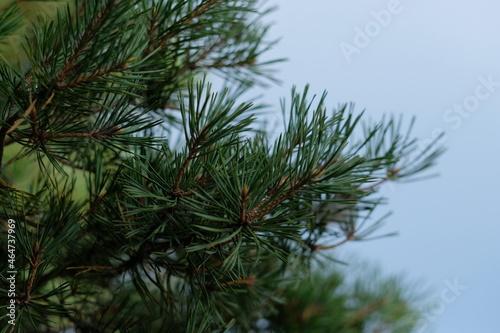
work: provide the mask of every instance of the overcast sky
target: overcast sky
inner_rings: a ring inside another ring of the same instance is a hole
[[[292,84],[301,88],[309,82],[312,91],[320,95],[324,89],[328,91],[328,103],[332,108],[343,102],[355,102],[357,111],[366,110],[367,115],[376,118],[385,113],[402,114],[409,120],[413,114],[417,117],[416,134],[424,140],[443,130],[447,133],[444,143],[448,149],[433,171],[440,173],[440,177],[420,182],[385,187],[384,193],[389,197],[389,204],[381,209],[394,212],[381,232],[399,231],[400,236],[364,243],[352,243],[340,250],[380,263],[387,273],[404,273],[412,279],[425,281],[433,287],[435,306],[428,319],[435,333],[499,332],[500,324],[500,226],[497,209],[500,205],[500,185],[498,168],[500,154],[500,2],[492,0],[458,1],[403,0],[341,1],[314,0],[308,1],[291,0],[279,3],[279,9],[269,17],[275,23],[270,37],[283,38],[266,58],[288,57],[290,61],[275,66],[279,71],[277,75],[284,83],[280,86],[273,86],[265,91],[265,101],[278,106],[280,97],[289,96]]]

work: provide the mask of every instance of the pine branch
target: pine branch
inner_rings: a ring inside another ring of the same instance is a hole
[[[356,234],[356,229],[354,228],[347,233],[345,239],[335,244],[327,246],[323,246],[319,245],[311,244],[311,250],[314,252],[318,250],[327,250],[335,248],[345,244],[346,243],[352,240],[356,240],[355,232]]]
[[[192,143],[192,145],[189,149],[188,155],[179,169],[174,184],[172,194],[176,197],[181,197],[185,195],[185,193],[180,187],[181,182],[184,174],[190,162],[195,159],[199,151],[200,146],[203,144],[206,139],[201,135]]]
[[[60,89],[66,88],[70,88],[85,84],[94,80],[105,77],[110,74],[123,72],[127,68],[128,62],[126,61],[116,65],[112,67],[108,68],[101,69],[94,73],[84,76],[79,77],[69,82],[65,82],[60,80],[56,83],[56,87]]]
[[[31,300],[31,293],[33,288],[34,282],[37,276],[38,269],[42,262],[41,258],[44,250],[40,250],[38,242],[36,240],[34,249],[32,254],[29,259],[30,265],[30,271],[27,282],[25,291],[18,299],[18,303],[20,306],[24,306],[28,304]]]
[[[56,76],[56,81],[58,86],[64,86],[64,82],[67,78],[70,72],[73,71],[77,62],[84,52],[86,48],[98,32],[101,27],[111,14],[113,9],[115,8],[118,2],[114,0],[112,1],[107,1],[106,5],[102,7],[101,12],[97,14],[92,22],[87,26],[83,34],[76,39],[74,45],[71,57],[67,59],[63,67],[60,71]]]
[[[331,166],[331,162],[326,165],[321,165],[313,171],[311,175],[301,177],[295,182],[290,181],[288,177],[282,177],[279,182],[279,184],[271,189],[264,200],[263,200],[253,209],[249,212],[245,214],[244,224],[248,225],[252,224],[252,221],[260,219],[267,214],[273,209],[284,202],[286,200],[292,197],[303,188],[315,182],[325,171],[328,166]],[[273,200],[275,194],[284,186],[289,188],[277,198]]]
[[[258,1],[189,0],[185,1],[95,0],[58,12],[58,16],[32,23],[25,48],[28,60],[18,68],[12,64],[0,63],[0,171],[8,183],[0,179],[2,221],[12,218],[17,221],[19,257],[29,260],[17,268],[25,280],[24,292],[15,299],[21,308],[16,326],[25,331],[104,330],[195,332],[229,329],[242,332],[262,329],[256,323],[269,322],[268,331],[288,330],[284,325],[271,326],[281,303],[288,311],[286,318],[299,318],[305,325],[292,330],[325,331],[349,326],[343,311],[362,324],[386,310],[390,303],[362,302],[356,312],[341,302],[381,298],[343,295],[339,301],[335,290],[318,294],[331,315],[317,322],[328,322],[328,327],[313,326],[323,307],[308,303],[296,313],[285,286],[308,273],[313,262],[326,255],[318,250],[334,249],[352,240],[364,239],[378,228],[383,219],[372,221],[371,215],[380,200],[371,198],[386,182],[409,178],[431,166],[441,152],[436,142],[417,154],[416,142],[399,120],[385,118],[374,124],[364,124],[348,104],[330,112],[324,106],[325,95],[314,105],[307,97],[307,86],[302,94],[293,89],[290,108],[282,107],[285,122],[282,134],[270,144],[272,134],[260,129],[253,113],[260,109],[252,104],[239,102],[253,83],[269,76],[259,59],[273,44],[265,40],[269,27],[261,23],[262,13]],[[0,10],[0,43],[24,18],[13,9]],[[196,81],[205,73],[214,73],[239,86],[213,94],[206,78]],[[35,153],[39,168],[25,163]],[[341,220],[335,210],[347,213],[349,220]],[[31,194],[16,190],[17,185],[29,188]],[[339,286],[337,279],[326,281],[329,286]]]
[[[224,287],[236,285],[237,286],[245,285],[250,287],[254,285],[256,281],[256,277],[252,275],[245,279],[240,279],[224,283],[220,286]]]

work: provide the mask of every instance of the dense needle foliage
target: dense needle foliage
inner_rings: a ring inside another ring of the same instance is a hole
[[[260,1],[188,0],[88,0],[73,2],[46,2],[41,11],[40,2],[17,1],[0,4],[0,205],[2,332],[59,332],[71,328],[79,332],[232,332],[263,331],[304,332],[306,328],[319,332],[408,332],[416,317],[395,283],[389,288],[361,288],[355,282],[349,290],[339,273],[309,275],[317,262],[324,262],[327,251],[340,245],[372,236],[382,221],[371,216],[381,199],[375,194],[386,181],[407,180],[432,165],[441,150],[433,145],[421,149],[410,133],[413,122],[406,125],[399,119],[387,118],[377,122],[363,121],[348,104],[331,111],[324,106],[324,96],[314,99],[307,91],[294,89],[281,105],[284,122],[280,134],[264,132],[258,122],[263,109],[243,99],[243,94],[257,84],[273,82],[271,62],[261,63],[258,58],[274,44],[266,39],[267,26],[260,20],[266,12]],[[16,326],[8,325],[7,320],[9,263],[15,263],[16,277]],[[6,262],[8,219],[15,220],[15,261]],[[215,92],[205,75],[219,75],[229,87]]]

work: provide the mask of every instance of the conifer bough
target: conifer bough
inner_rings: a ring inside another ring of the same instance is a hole
[[[0,295],[2,302],[1,332],[126,332],[245,332],[253,330],[297,330],[301,323],[284,323],[283,317],[298,309],[289,293],[292,282],[307,275],[312,264],[325,250],[370,237],[382,221],[371,217],[380,200],[375,194],[384,182],[408,179],[430,167],[442,150],[434,143],[422,150],[410,133],[413,121],[406,128],[400,119],[386,118],[379,122],[363,122],[349,104],[329,112],[324,105],[324,95],[316,102],[309,98],[307,86],[301,93],[294,88],[290,99],[282,103],[284,127],[274,139],[256,122],[261,106],[242,101],[242,94],[255,85],[275,80],[269,67],[276,61],[260,62],[259,57],[275,44],[265,39],[268,28],[261,19],[266,12],[259,1],[124,0],[118,1],[88,0],[73,2],[48,2],[44,11],[33,9],[39,2],[3,1],[0,8],[0,125],[1,257],[8,258],[7,231],[15,220],[15,268],[2,261]],[[329,318],[324,331],[361,332],[368,327],[402,321],[403,315],[384,316],[389,307],[402,302],[399,295],[370,299],[356,294],[325,300],[337,312],[320,315],[322,309],[313,306],[300,310],[307,328],[316,327],[311,318]],[[215,74],[226,80],[228,87],[215,94],[205,76]],[[16,270],[15,296],[9,298],[8,271]],[[17,309],[13,326],[6,308],[12,302]],[[331,288],[338,282],[321,277]],[[356,298],[360,306],[348,307]]]

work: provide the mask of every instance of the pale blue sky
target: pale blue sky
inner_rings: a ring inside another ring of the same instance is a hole
[[[265,101],[277,106],[280,97],[289,96],[292,84],[302,87],[310,82],[312,91],[318,94],[328,90],[328,103],[332,108],[343,102],[355,102],[359,112],[364,108],[369,116],[375,118],[385,113],[404,114],[408,120],[413,115],[417,115],[416,134],[423,139],[430,138],[435,130],[445,130],[448,136],[444,142],[448,149],[433,171],[440,172],[440,177],[420,182],[386,187],[385,192],[390,204],[382,208],[394,212],[382,232],[399,231],[399,236],[366,243],[352,243],[340,251],[359,254],[363,258],[379,262],[387,273],[402,272],[414,280],[423,280],[433,287],[437,303],[445,306],[434,309],[429,321],[437,333],[498,333],[500,328],[500,222],[496,208],[500,198],[499,164],[500,154],[500,2],[491,0],[459,1],[388,1],[336,1],[318,0],[304,1],[294,0],[279,3],[279,9],[268,18],[275,22],[270,37],[282,37],[281,42],[267,54],[267,58],[289,57],[289,61],[276,66],[283,84],[265,90]],[[358,35],[367,28],[369,43]],[[358,49],[355,53],[345,51],[348,44]]]

